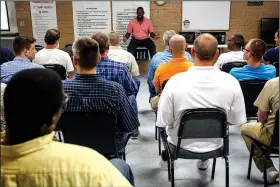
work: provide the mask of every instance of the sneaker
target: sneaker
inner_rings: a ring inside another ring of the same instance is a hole
[[[203,160],[198,160],[197,165],[198,169],[201,170],[206,170],[208,167],[210,163],[210,161],[209,160],[201,161]]]
[[[135,140],[136,139],[137,139],[140,133],[138,129],[137,131],[133,132],[131,136],[131,139]]]
[[[270,183],[275,183],[277,180],[277,178],[279,182],[279,172],[275,171],[270,171],[267,175],[267,182]]]

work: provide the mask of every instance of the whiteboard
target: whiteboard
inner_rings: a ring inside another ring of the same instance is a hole
[[[6,1],[1,1],[1,31],[8,31],[10,30],[9,26],[8,15],[7,10]]]
[[[226,2],[218,1],[183,1],[182,12],[182,31],[193,30],[229,30],[230,20],[230,1],[224,1]]]

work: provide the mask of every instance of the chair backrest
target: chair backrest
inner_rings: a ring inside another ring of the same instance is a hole
[[[72,44],[67,44],[66,43],[65,48],[72,48]]]
[[[46,68],[51,69],[60,75],[61,79],[64,80],[66,79],[66,71],[65,67],[59,64],[44,64],[46,65],[42,65]]]
[[[232,68],[238,67],[242,67],[246,65],[246,64],[245,60],[244,62],[239,62],[241,61],[237,62],[239,61],[235,62],[229,62],[223,65],[221,69],[221,71],[228,73],[229,73]]]
[[[101,154],[105,156],[109,156],[113,155],[116,157],[118,156],[116,144],[116,133],[117,121],[116,117],[112,115],[105,112],[94,112],[90,113],[72,112],[67,112],[62,114],[58,124],[58,130],[62,130],[65,140],[65,142],[79,145],[91,148],[95,150]]]
[[[271,149],[275,147],[279,147],[279,111],[278,109],[275,115],[274,131],[272,137],[271,141],[270,148]]]
[[[276,68],[276,77],[280,76],[279,75],[279,62],[275,62],[271,64]]]
[[[181,116],[180,125],[178,133],[178,136],[179,140],[184,139],[206,138],[225,138],[227,134],[226,114],[222,109],[214,108],[200,108],[198,109],[189,109],[184,111]]]
[[[39,45],[35,45],[35,48],[37,52],[44,48],[43,46]]]
[[[162,84],[162,91],[164,89],[169,79],[167,80],[165,80]]]
[[[254,107],[254,103],[264,86],[267,81],[268,80],[254,79],[252,80],[241,80],[239,81],[243,94],[245,102],[246,112],[247,117],[256,117],[258,108],[255,105]]]

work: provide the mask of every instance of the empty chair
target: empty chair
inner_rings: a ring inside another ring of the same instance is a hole
[[[59,74],[62,80],[65,80],[66,78],[66,71],[65,67],[59,64],[44,64],[43,66],[46,68],[51,69]]]
[[[279,62],[275,62],[272,64],[276,69],[276,77],[280,76],[279,75]]]
[[[267,81],[268,80],[254,79],[252,80],[243,80],[239,81],[243,94],[245,102],[246,112],[247,118],[248,120],[257,118],[257,111],[258,109],[255,105],[254,107],[254,103],[264,86]]]
[[[250,179],[251,171],[252,160],[254,151],[255,147],[256,148],[261,150],[263,155],[264,155],[263,159],[264,167],[265,168],[266,168],[266,162],[265,160],[269,158],[274,158],[279,157],[279,111],[277,111],[276,114],[275,118],[274,131],[272,137],[271,142],[269,146],[267,146],[261,143],[256,140],[252,143],[250,154],[248,170],[247,179]],[[264,187],[267,187],[268,185],[267,178],[267,174],[266,169],[264,169],[263,175],[264,181]]]
[[[221,70],[227,73],[229,73],[232,68],[240,67],[240,68],[246,65],[246,64],[245,60],[244,62],[240,62],[236,61],[238,62],[230,62],[226,63],[222,66]]]
[[[75,144],[91,148],[108,158],[118,157],[118,154],[116,144],[116,128],[117,122],[116,117],[112,115],[105,112],[81,113],[83,112],[67,112],[62,114],[58,124],[58,130],[62,131],[64,137],[64,141],[67,143]]]
[[[225,158],[226,178],[226,187],[229,187],[229,173],[228,150],[228,127],[226,123],[227,120],[225,112],[223,110],[212,108],[204,108],[200,109],[193,109],[184,111],[181,116],[179,129],[178,134],[178,141],[177,145],[173,145],[166,140],[167,135],[164,133],[164,129],[161,127],[161,135],[162,139],[165,149],[162,153],[162,159],[168,162],[168,175],[169,181],[171,178],[171,186],[174,187],[175,186],[174,177],[174,161],[179,158],[184,159],[201,159],[205,160],[208,159],[213,158],[213,163],[211,179],[214,179],[215,172],[216,158],[221,157]],[[204,153],[197,153],[193,152],[180,148],[182,139],[195,139],[197,138],[219,138],[223,139],[223,143],[222,147],[212,151]]]

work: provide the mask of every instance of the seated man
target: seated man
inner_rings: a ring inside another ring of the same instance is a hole
[[[91,186],[96,186],[100,187],[107,186],[131,186],[121,173],[106,159],[94,150],[85,147],[53,141],[55,127],[61,115],[62,107],[65,103],[65,95],[63,94],[62,85],[60,78],[54,71],[46,69],[29,69],[18,73],[9,81],[4,94],[4,104],[6,123],[6,133],[1,133],[2,137],[5,135],[4,140],[1,144],[1,182],[3,187],[16,186],[40,186],[45,187],[50,186],[54,187]],[[129,166],[124,162],[117,165],[123,171],[129,171]]]
[[[223,65],[229,62],[234,62],[238,61],[242,62],[246,60],[243,59],[243,53],[242,48],[244,47],[245,43],[244,37],[242,35],[238,34],[234,34],[228,40],[228,44],[227,44],[229,52],[220,54],[219,58],[218,59],[215,64],[215,67],[221,69]]]
[[[119,33],[115,32],[111,32],[110,34],[109,32],[109,43],[110,47],[108,53],[108,55],[109,59],[113,59],[112,60],[124,63],[125,65],[128,69],[134,80],[137,85],[139,91],[140,84],[140,81],[136,77],[140,75],[139,70],[139,68],[135,58],[133,55],[125,50],[124,51],[120,45],[120,38]]]
[[[243,60],[247,60],[247,65],[241,68],[235,68],[231,69],[230,74],[236,78],[238,80],[263,79],[270,79],[275,77],[276,75],[276,70],[274,66],[272,65],[264,65],[261,61],[262,57],[264,54],[266,50],[266,45],[264,41],[259,39],[251,39],[247,44],[243,50],[244,52]]]
[[[34,62],[41,65],[50,64],[57,64],[62,65],[66,70],[68,79],[69,78],[73,78],[74,76],[74,68],[69,54],[59,49],[58,50],[59,46],[60,32],[56,29],[49,29],[46,33],[44,39],[46,43],[46,47],[43,49],[37,52],[35,56]]]
[[[131,20],[129,23],[127,31],[123,38],[124,42],[125,42],[129,39],[131,34],[133,35],[131,40],[128,46],[128,52],[129,52],[135,56],[136,54],[136,50],[138,46],[144,46],[148,49],[150,54],[150,58],[152,58],[156,52],[156,47],[154,43],[150,38],[150,35],[154,40],[158,39],[158,35],[157,35],[153,32],[153,28],[151,20],[145,17],[144,16],[145,13],[143,7],[138,7],[137,10],[137,17]]]
[[[161,94],[162,90],[162,86],[164,82],[165,81],[169,80],[172,76],[178,73],[187,71],[189,67],[193,66],[193,63],[190,62],[184,57],[185,51],[187,47],[186,41],[184,37],[176,34],[176,35],[172,36],[172,37],[169,42],[169,49],[172,55],[172,60],[164,64],[159,65],[155,73],[154,79],[154,83],[157,94]],[[161,96],[157,95],[151,99],[151,103],[152,109],[156,111],[158,106],[159,97]]]
[[[203,108],[221,108],[227,113],[227,121],[229,124],[240,125],[247,122],[243,95],[238,81],[227,73],[221,71],[213,66],[214,59],[218,57],[219,52],[217,48],[218,43],[215,37],[209,34],[202,34],[196,38],[191,53],[195,61],[195,66],[190,67],[187,72],[180,73],[172,77],[168,82],[164,89],[159,102],[156,125],[159,127],[166,127],[169,142],[174,145],[177,145],[179,125],[179,123],[182,112],[188,109]],[[201,153],[209,152],[219,148],[222,146],[222,139],[190,139],[181,141],[181,148],[194,152]],[[201,160],[197,163],[198,169],[207,169],[209,164],[209,160]]]
[[[8,83],[12,76],[18,72],[26,69],[39,68],[44,68],[43,66],[30,62],[35,58],[36,48],[35,50],[35,45],[36,39],[32,37],[24,37],[18,36],[14,38],[13,43],[13,49],[15,53],[16,57],[11,61],[5,63],[1,65],[1,82],[6,83]]]
[[[269,49],[265,54],[264,53],[263,60],[264,60],[266,64],[271,64],[275,62],[279,62],[279,28],[276,32],[274,38],[275,36],[274,40],[276,45],[276,48]]]
[[[4,47],[1,46],[1,54],[0,65],[6,62],[11,61],[15,58],[15,54],[14,53],[11,49]]]
[[[270,80],[266,82],[266,84],[256,100],[254,104],[258,107],[258,119],[259,123],[247,123],[241,126],[241,134],[250,153],[253,139],[258,141],[263,144],[269,146],[271,141],[271,139],[274,129],[275,119],[275,115],[279,107],[279,77]],[[267,178],[269,183],[274,183],[278,177],[279,179],[279,174],[273,164],[271,159],[266,160],[266,164],[267,168],[264,168],[262,152],[256,148],[253,157],[255,163],[258,169],[262,172],[266,169],[267,171]]]
[[[161,52],[156,53],[149,63],[148,66],[148,79],[147,81],[149,88],[150,95],[149,102],[151,98],[157,95],[155,89],[153,82],[155,72],[158,66],[164,63],[168,62],[172,59],[172,55],[169,49],[169,40],[172,39],[170,38],[176,34],[177,33],[173,30],[167,30],[163,35],[163,41],[165,46],[165,50]],[[188,61],[193,62],[193,58],[191,56],[188,52],[185,52],[185,57]]]
[[[99,53],[98,43],[94,40],[88,37],[76,40],[73,45],[73,49],[74,63],[77,69],[77,74],[73,79],[65,80],[63,84],[65,93],[69,96],[69,100],[63,112],[86,112],[105,111],[113,115],[118,119],[117,132],[117,149],[120,154],[124,153],[128,135],[139,128],[139,121],[130,104],[123,88],[121,85],[114,82],[103,79],[100,75],[96,74],[96,66],[101,57]]]
[[[136,99],[135,95],[136,96],[138,92],[137,86],[131,75],[129,74],[128,70],[122,62],[119,62],[112,60],[109,59],[107,54],[109,49],[108,36],[105,34],[100,32],[95,34],[91,37],[96,41],[97,41],[99,45],[99,50],[101,57],[101,61],[96,65],[96,69],[97,73],[98,74],[103,78],[107,80],[116,82],[122,85],[126,92],[126,95],[129,96],[129,100],[135,112],[136,117],[138,115],[138,111]],[[139,131],[137,130],[132,136],[133,139],[135,139],[139,136]]]

